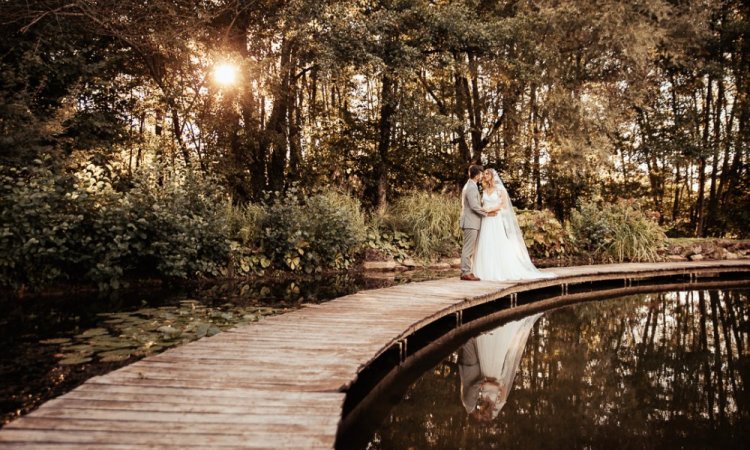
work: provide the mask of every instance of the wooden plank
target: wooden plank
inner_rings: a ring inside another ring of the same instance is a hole
[[[264,448],[331,448],[333,443],[332,439],[324,433],[317,435],[296,435],[293,427],[289,433],[270,433],[266,435],[252,432],[241,434],[224,434],[219,427],[212,433],[177,433],[165,432],[166,428],[159,431],[147,432],[143,431],[139,432],[107,430],[102,431],[90,430],[83,432],[79,430],[46,430],[42,433],[35,429],[6,429],[0,436],[0,443],[17,441],[34,442],[47,446],[51,443],[76,444],[92,444],[125,442],[137,445],[154,445],[175,448],[218,448],[222,447],[251,448],[257,447]],[[249,444],[240,445],[243,441]]]

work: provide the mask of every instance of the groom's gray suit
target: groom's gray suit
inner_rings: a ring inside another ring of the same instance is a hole
[[[463,230],[463,246],[461,258],[461,275],[465,275],[472,272],[472,265],[471,260],[474,254],[477,239],[481,225],[481,219],[488,214],[482,209],[481,200],[477,184],[474,180],[469,179],[465,185],[462,192],[462,207],[460,219],[460,225]]]

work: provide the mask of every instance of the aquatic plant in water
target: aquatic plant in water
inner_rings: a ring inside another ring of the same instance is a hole
[[[103,313],[98,315],[105,319],[100,327],[88,329],[71,338],[42,339],[41,344],[60,345],[60,351],[57,355],[60,365],[73,365],[91,362],[95,358],[100,362],[110,362],[123,361],[133,357],[142,357],[207,336],[215,335],[221,331],[240,324],[258,321],[264,317],[284,312],[288,308],[280,308],[252,306],[239,306],[228,303],[219,308],[207,306],[196,300],[182,300],[178,306],[149,307],[130,312]]]

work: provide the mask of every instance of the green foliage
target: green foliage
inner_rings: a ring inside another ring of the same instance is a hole
[[[265,218],[266,212],[263,205],[255,203],[248,203],[244,205],[235,205],[228,200],[224,214],[226,219],[230,238],[246,246],[252,246],[261,239],[261,224]]]
[[[276,268],[310,273],[325,268],[343,269],[349,267],[365,240],[366,234],[365,221],[358,202],[349,196],[332,191],[327,191],[307,196],[302,195],[295,189],[290,189],[286,195],[277,194],[270,200],[261,224],[262,232],[261,242],[263,253],[271,259],[272,265]]]
[[[39,285],[65,277],[67,270],[77,270],[83,252],[76,250],[75,237],[83,219],[72,199],[65,195],[65,181],[40,165],[27,169],[21,169],[1,167],[0,190],[0,271],[0,285],[21,284]],[[66,269],[65,262],[71,264]]]
[[[213,184],[195,178],[164,174],[146,173],[132,180],[132,186],[123,192],[113,189],[113,167],[89,164],[72,177],[53,173],[38,161],[34,166],[22,169],[0,168],[2,179],[0,222],[0,286],[40,285],[65,280],[97,282],[101,287],[119,287],[124,276],[192,277],[218,274],[226,260],[229,249],[218,190]]]
[[[522,229],[524,240],[529,251],[530,255],[537,257],[561,257],[571,250],[565,248],[569,241],[569,235],[559,222],[549,210],[520,210],[516,212],[520,228]]]
[[[228,237],[230,241],[230,252],[231,258],[230,265],[231,271],[224,271],[223,275],[262,275],[271,264],[271,260],[263,254],[260,248],[260,241],[262,237],[262,230],[261,225],[266,215],[266,211],[263,205],[252,203],[244,205],[234,205],[231,201],[227,201],[224,214],[227,225]]]
[[[398,199],[390,211],[390,219],[396,229],[409,235],[414,240],[414,249],[417,255],[424,258],[433,258],[441,256],[454,256],[460,247],[462,237],[459,226],[460,208],[460,203],[456,195],[433,194],[425,192],[415,192]]]
[[[620,262],[627,261],[655,261],[658,257],[657,250],[664,245],[666,238],[664,231],[654,219],[647,214],[636,201],[628,200],[620,200],[615,203],[598,204],[590,201],[584,203],[572,214],[571,223],[572,234],[579,250],[608,260]]]
[[[402,262],[410,256],[410,253],[414,246],[414,242],[408,234],[393,228],[385,215],[376,215],[371,216],[367,229],[367,238],[366,243],[367,247],[397,261]]]
[[[130,219],[138,224],[135,228],[147,237],[140,254],[154,262],[156,273],[164,276],[185,278],[197,275],[217,275],[226,261],[229,249],[226,237],[226,226],[221,191],[214,183],[190,174],[173,174],[170,178],[155,172],[136,179],[134,188],[127,192],[123,202],[131,209]]]

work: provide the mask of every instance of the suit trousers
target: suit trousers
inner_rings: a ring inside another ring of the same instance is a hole
[[[472,259],[474,254],[479,231],[478,229],[463,228],[463,245],[461,257],[461,275],[465,275],[472,272]]]

